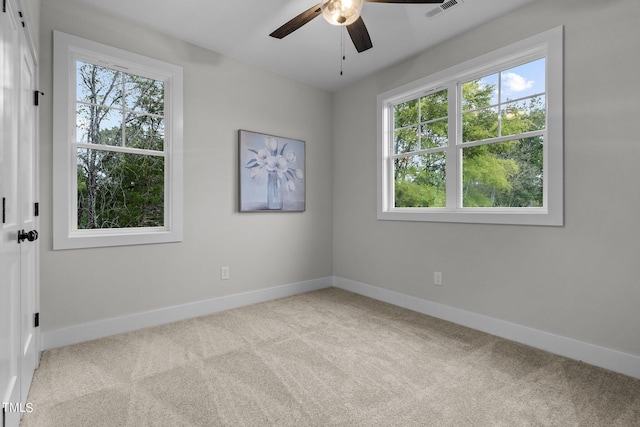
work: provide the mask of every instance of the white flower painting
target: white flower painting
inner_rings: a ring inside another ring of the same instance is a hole
[[[305,142],[297,140],[243,130],[239,130],[240,185],[240,211],[305,211]]]

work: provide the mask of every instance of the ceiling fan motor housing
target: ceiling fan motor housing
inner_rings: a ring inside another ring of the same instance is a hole
[[[281,26],[270,34],[271,37],[281,39],[292,33],[311,21],[322,13],[324,17],[330,24],[346,27],[348,33],[356,49],[359,53],[363,52],[373,47],[372,41],[365,24],[360,14],[364,2],[400,4],[437,4],[442,3],[446,0],[320,0],[322,1],[299,14]],[[448,3],[457,2],[461,2],[464,0],[448,0]]]
[[[325,19],[333,25],[339,25],[346,26],[351,24],[359,18],[363,4],[363,0],[323,0],[321,6],[322,12]]]

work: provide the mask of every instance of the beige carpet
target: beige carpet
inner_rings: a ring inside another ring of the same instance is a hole
[[[22,426],[283,426],[640,426],[640,381],[364,297],[332,288],[44,352],[28,398],[35,411],[24,416]]]

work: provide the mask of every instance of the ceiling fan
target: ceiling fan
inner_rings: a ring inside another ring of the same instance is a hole
[[[363,2],[405,4],[439,4],[444,2],[444,0],[323,0],[321,2],[298,15],[271,33],[270,36],[276,38],[281,39],[295,31],[322,13],[324,17],[330,24],[342,26],[346,26],[349,34],[358,52],[363,52],[373,47],[368,31],[360,14]]]

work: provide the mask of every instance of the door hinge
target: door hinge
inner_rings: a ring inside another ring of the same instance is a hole
[[[39,216],[39,202],[35,202],[34,205],[34,216]]]
[[[39,99],[40,95],[43,95],[44,97],[44,93],[38,90],[35,90],[34,93],[34,105],[37,106],[39,105]]]
[[[4,196],[2,199],[2,224],[6,223],[6,199]]]
[[[39,313],[35,313],[34,316],[34,327],[39,327]]]

